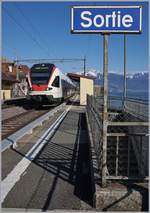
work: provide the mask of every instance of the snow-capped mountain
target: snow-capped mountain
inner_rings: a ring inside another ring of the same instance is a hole
[[[92,71],[87,71],[86,74],[86,76],[90,76],[96,78],[97,78],[97,74],[96,71],[90,70]],[[81,72],[76,72],[76,74],[84,75],[83,74],[85,73]]]
[[[148,73],[145,72],[141,73],[136,73],[131,75],[127,75],[127,92],[131,94],[137,94],[139,98],[140,97],[144,96],[144,98],[148,98]],[[108,78],[109,92],[113,94],[120,93],[122,93],[124,88],[124,76],[119,74],[113,73],[109,73],[108,76]],[[95,80],[95,85],[103,85],[103,75],[101,74],[99,74]]]
[[[136,73],[131,75],[127,75],[127,83],[128,89],[137,89],[148,90],[148,72],[142,73]],[[123,88],[124,76],[120,74],[114,73],[108,73],[108,79],[110,88],[112,86],[120,88]],[[103,83],[103,75],[101,74],[99,74],[95,80],[95,84],[98,85],[102,85]]]

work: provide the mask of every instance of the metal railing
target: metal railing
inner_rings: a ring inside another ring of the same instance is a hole
[[[124,105],[124,110],[129,113],[132,114],[137,117],[141,119],[142,120],[148,121],[148,100],[135,99],[131,98],[126,98]]]
[[[133,98],[128,98],[128,96],[125,100],[121,97],[117,96],[108,96],[108,111],[117,110],[123,110],[127,112],[132,114],[142,120],[144,120],[148,121],[148,100]],[[95,97],[98,103],[99,107],[100,107],[100,105],[102,110],[103,102],[103,96],[97,96]]]
[[[100,106],[97,101],[96,102],[94,96],[89,96],[88,94],[87,99],[87,112],[90,123],[90,126],[92,134],[93,141],[96,155],[98,164],[99,170],[100,175],[103,175],[101,174],[102,170],[102,164],[103,146],[102,142],[103,127],[102,118],[99,112],[100,110]]]
[[[103,154],[106,150],[103,150],[103,134],[105,134],[103,131],[103,102],[102,98],[87,95],[87,110],[88,118],[91,130],[92,136],[93,141],[98,164],[99,172],[102,182],[103,178],[102,176],[104,168],[106,172],[106,179],[147,179],[148,173],[148,122],[142,121],[138,118],[128,112],[124,111],[123,106],[121,111],[116,111],[121,109],[120,106],[116,105],[116,108],[111,109],[111,98],[109,98],[108,110],[107,131],[107,146],[106,165],[104,165],[103,160]],[[113,97],[113,101],[115,101],[115,97]],[[140,107],[144,107],[141,104]]]
[[[122,110],[123,108],[123,98],[115,96],[109,96],[108,99],[108,111],[110,110],[114,110],[112,109],[117,110]],[[99,107],[100,105],[102,110],[103,102],[103,96],[95,96],[96,101],[97,101],[99,105]]]

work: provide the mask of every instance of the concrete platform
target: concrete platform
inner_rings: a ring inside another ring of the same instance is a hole
[[[91,185],[90,160],[88,146],[88,137],[85,113],[85,107],[81,107],[74,104],[52,138],[48,142],[35,159],[29,166],[15,185],[9,192],[2,204],[2,210],[8,211],[16,209],[28,211],[32,209],[36,211],[37,209],[41,211],[56,210],[93,210],[93,197]],[[15,155],[20,155],[24,156],[24,153],[16,152]],[[30,144],[37,136],[34,135],[34,139],[30,138]]]

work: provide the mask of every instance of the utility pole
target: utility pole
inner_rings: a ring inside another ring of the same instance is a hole
[[[18,62],[18,57],[16,57],[17,61],[16,59],[16,80],[19,81],[19,75]]]
[[[86,57],[85,55],[83,61],[84,59],[84,77],[86,74]]]
[[[19,76],[18,63],[19,62],[17,52],[15,48],[14,51],[14,52],[16,60],[14,60],[14,64],[16,65],[16,80],[18,81],[19,80]]]
[[[124,84],[123,97],[123,107],[125,106],[126,94],[127,96],[126,91],[126,85],[127,87],[126,82],[126,34],[124,34]]]
[[[106,187],[106,181],[107,163],[107,132],[108,118],[108,114],[107,110],[108,106],[108,34],[104,34],[103,37],[103,46],[104,50],[103,55],[103,95],[104,93],[103,102],[103,137],[102,144],[103,148],[102,166],[102,187]]]

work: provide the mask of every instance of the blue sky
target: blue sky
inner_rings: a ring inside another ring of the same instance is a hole
[[[103,36],[100,34],[70,34],[70,7],[73,5],[143,5],[143,11],[142,34],[132,35],[127,35],[127,73],[130,74],[137,72],[144,72],[148,71],[148,3],[144,2],[118,2],[114,3],[104,2],[99,2],[55,2],[3,2],[2,7],[2,56],[6,57],[9,59],[15,59],[17,54],[19,59],[32,58],[83,58],[86,54],[87,62],[87,69],[103,73]],[[109,36],[109,72],[123,73],[123,35],[114,34]],[[58,63],[57,65],[63,72],[77,72],[83,70],[83,64],[78,62],[72,63]]]

